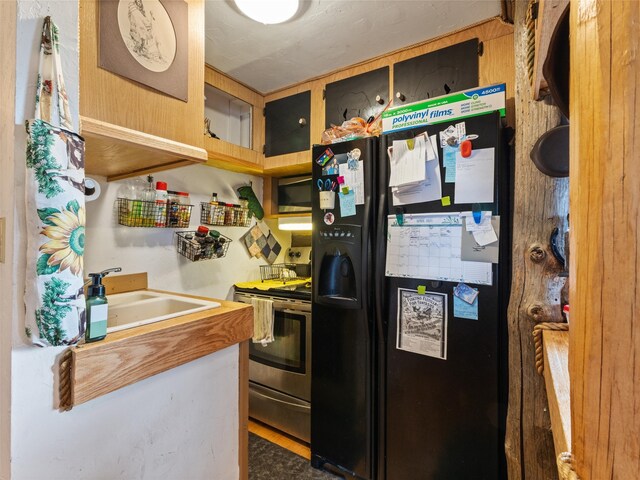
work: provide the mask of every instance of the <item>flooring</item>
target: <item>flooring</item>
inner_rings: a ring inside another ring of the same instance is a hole
[[[248,427],[249,432],[253,433],[302,457],[310,461],[311,455],[309,445],[295,438],[285,434],[267,425],[249,418]]]
[[[340,478],[331,474],[312,468],[308,460],[290,451],[255,434],[250,432],[249,435],[249,480],[334,480]]]

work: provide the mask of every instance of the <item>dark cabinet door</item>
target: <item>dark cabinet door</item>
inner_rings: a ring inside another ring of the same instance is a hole
[[[404,95],[405,99],[394,98],[394,106],[399,106],[405,103],[418,101],[478,86],[478,38],[467,41],[394,64],[394,96],[398,92]]]
[[[389,67],[385,67],[327,84],[325,95],[325,128],[329,128],[331,124],[340,125],[344,121],[353,117],[361,117],[365,119],[380,112],[389,100],[388,96],[389,88]],[[376,98],[379,94],[384,104],[377,103]]]
[[[310,90],[266,103],[265,108],[265,156],[268,157],[307,150],[310,146],[310,131],[309,127],[310,115]]]

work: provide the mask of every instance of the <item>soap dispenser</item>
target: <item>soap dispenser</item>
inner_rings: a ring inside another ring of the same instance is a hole
[[[106,337],[107,329],[108,307],[105,291],[105,287],[102,283],[102,278],[112,272],[120,272],[121,268],[118,267],[105,270],[99,273],[89,273],[91,285],[89,285],[87,290],[86,311],[86,318],[85,341],[92,342],[101,340]]]

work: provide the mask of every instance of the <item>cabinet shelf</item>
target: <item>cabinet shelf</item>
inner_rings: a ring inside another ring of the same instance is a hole
[[[107,181],[112,181],[170,169],[188,165],[203,163],[207,160],[207,153],[204,149],[101,121],[81,116],[81,134],[85,140],[85,170],[88,175],[99,175],[107,177]]]

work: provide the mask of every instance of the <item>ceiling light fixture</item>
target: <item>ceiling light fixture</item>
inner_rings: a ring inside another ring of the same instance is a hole
[[[299,0],[234,0],[240,11],[248,17],[258,22],[265,24],[276,24],[284,22],[293,17],[298,10],[299,6]]]

